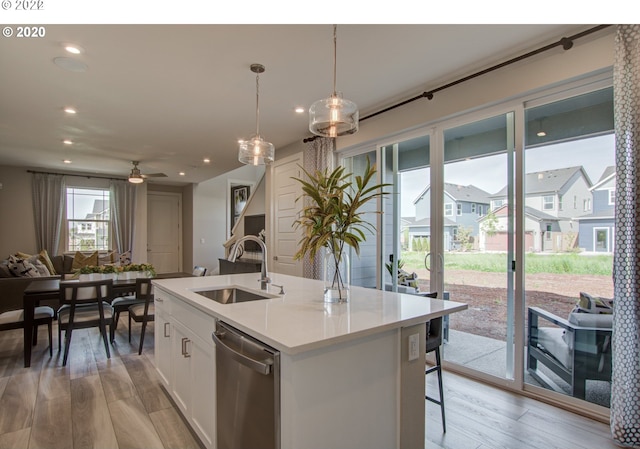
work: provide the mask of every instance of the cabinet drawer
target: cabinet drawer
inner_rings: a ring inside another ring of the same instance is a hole
[[[171,315],[172,311],[172,302],[176,301],[172,296],[165,291],[154,286],[154,304],[155,308],[165,312],[166,315]]]
[[[191,306],[180,300],[176,299],[171,304],[173,318],[181,322],[186,328],[191,330],[196,335],[209,345],[213,346],[213,342],[211,336],[215,329],[215,318]]]

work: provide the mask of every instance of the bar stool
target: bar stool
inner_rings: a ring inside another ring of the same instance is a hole
[[[431,320],[426,323],[426,353],[435,352],[436,364],[426,369],[425,375],[436,372],[438,377],[439,399],[425,395],[425,399],[430,401],[440,406],[441,410],[443,433],[446,433],[445,413],[442,376],[441,361],[440,347],[443,341],[443,318],[439,317]],[[424,297],[437,298],[437,292],[432,292],[419,295]]]

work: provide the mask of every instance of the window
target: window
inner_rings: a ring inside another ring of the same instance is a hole
[[[553,210],[554,208],[554,196],[552,195],[545,195],[547,196],[543,196],[543,210]]]
[[[558,210],[561,211],[563,210],[563,199],[562,195],[558,195]]]
[[[586,212],[591,210],[591,199],[584,199],[583,202],[583,210]]]
[[[492,203],[492,209],[494,210],[502,206],[507,204],[507,200],[503,199],[499,199],[501,200],[492,200],[491,205]]]
[[[68,230],[66,247],[68,251],[108,250],[110,246],[109,235],[109,189],[74,188],[70,186],[67,190],[67,216]]]
[[[577,209],[577,195],[574,195],[573,200],[573,209]]]
[[[615,191],[614,189],[610,189],[608,193],[609,193],[608,200],[608,205],[615,205]]]
[[[445,205],[444,203],[444,208],[445,216],[453,216],[453,204],[451,203],[446,203]]]
[[[458,203],[457,206],[457,214],[458,216],[462,215],[462,204]]]
[[[471,211],[472,213],[476,213],[476,206],[478,206],[474,203],[471,203]]]

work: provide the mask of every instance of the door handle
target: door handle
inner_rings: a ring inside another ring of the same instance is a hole
[[[169,322],[165,322],[164,325],[164,337],[168,338],[170,335],[168,331],[170,323]]]
[[[181,339],[182,345],[182,353],[183,357],[187,358],[191,356],[187,351],[186,344],[190,341],[188,338],[184,337]]]

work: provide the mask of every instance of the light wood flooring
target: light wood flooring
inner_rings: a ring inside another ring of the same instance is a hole
[[[149,328],[142,357],[137,354],[139,325],[135,324],[132,344],[128,343],[126,313],[119,322],[111,359],[107,359],[98,331],[94,329],[74,331],[68,366],[62,367],[62,356],[57,350],[57,330],[54,324],[54,356],[50,359],[47,347],[46,327],[41,328],[30,368],[23,367],[21,330],[0,332],[0,449],[39,448],[55,449],[104,448],[168,448],[200,449],[201,445],[194,437],[161,387],[153,366],[153,325]],[[473,449],[602,449],[617,448],[610,437],[608,425],[588,419],[537,401],[469,380],[449,372],[444,372],[447,432],[443,435],[439,406],[426,401],[427,424],[426,448]],[[437,394],[436,374],[427,377],[427,388]]]

